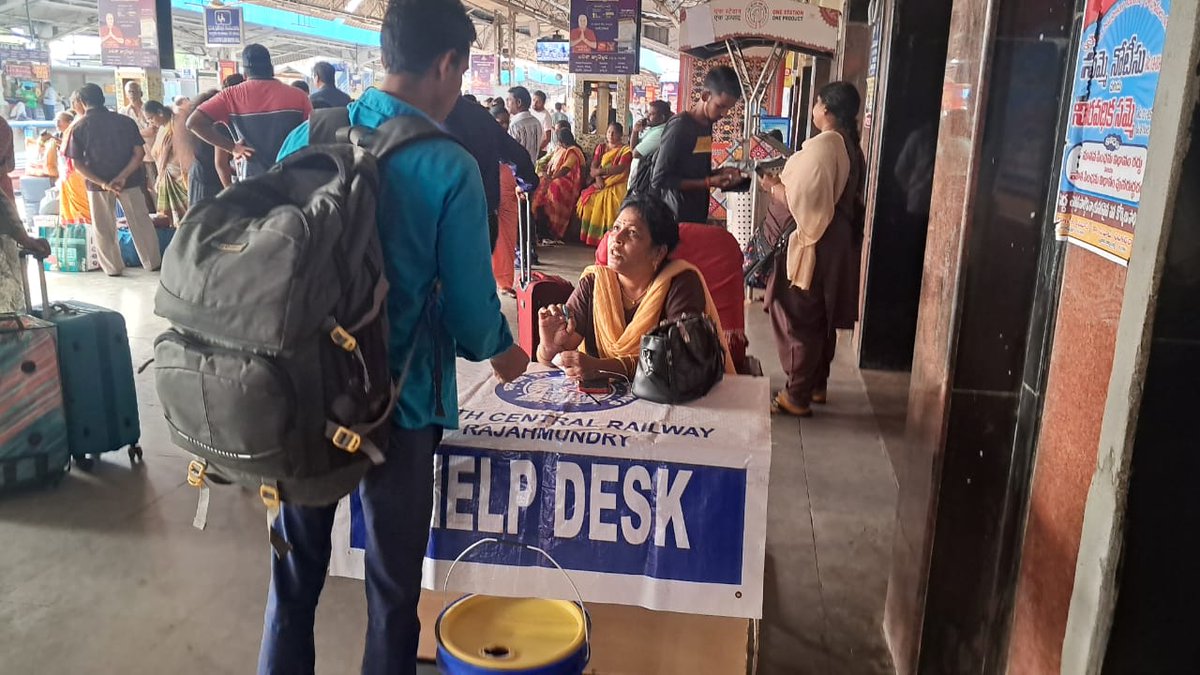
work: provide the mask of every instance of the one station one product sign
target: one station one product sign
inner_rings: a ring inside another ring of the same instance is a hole
[[[1171,0],[1088,0],[1073,82],[1073,94],[1055,215],[1057,236],[1125,266],[1130,258],[1148,151],[1154,101],[1158,83]]]

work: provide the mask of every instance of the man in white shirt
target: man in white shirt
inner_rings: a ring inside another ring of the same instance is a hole
[[[506,106],[511,116],[509,134],[523,146],[529,154],[532,161],[536,162],[543,146],[542,141],[545,135],[541,122],[529,112],[532,104],[532,97],[528,89],[522,86],[517,86],[509,89],[506,101]]]
[[[555,105],[555,112],[551,114],[555,123],[562,122],[570,123],[570,119],[565,110],[565,104],[561,102],[557,102]]]
[[[533,93],[532,107],[531,114],[541,123],[543,131],[542,150],[549,152],[549,148],[553,145],[552,134],[555,124],[553,115],[546,107],[547,96],[545,92],[538,90]]]
[[[51,121],[55,119],[55,115],[58,103],[58,93],[49,81],[43,82],[42,96],[42,100],[44,116],[47,121]]]

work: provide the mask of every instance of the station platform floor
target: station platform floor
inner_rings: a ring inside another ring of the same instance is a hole
[[[145,462],[132,468],[124,452],[108,453],[90,474],[74,468],[57,489],[19,494],[0,501],[0,672],[13,675],[99,673],[237,674],[254,672],[269,570],[262,504],[248,490],[215,489],[206,532],[191,527],[197,493],[184,481],[188,455],[170,443],[154,390],[152,370],[137,376]],[[906,382],[894,376],[875,379],[869,398],[862,374],[851,365],[845,339],[830,384],[830,402],[811,419],[773,418],[765,598],[757,672],[766,674],[893,673],[881,629],[897,490],[885,444],[903,425]],[[48,274],[51,299],[78,299],[122,311],[128,324],[135,365],[151,358],[153,340],[166,326],[152,311],[158,275],[131,268],[121,279],[98,274]],[[319,674],[358,673],[365,627],[365,600],[360,581],[329,578],[318,611],[316,635]],[[775,389],[783,383],[766,316],[758,303],[747,309],[751,353],[759,357]],[[591,249],[570,246],[542,250],[543,271],[574,278],[591,259]],[[504,298],[505,313],[514,320],[515,304]]]

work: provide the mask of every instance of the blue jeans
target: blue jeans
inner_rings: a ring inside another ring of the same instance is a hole
[[[415,674],[420,625],[417,614],[423,559],[428,540],[433,498],[433,454],[443,435],[440,426],[411,431],[393,426],[385,462],[367,472],[359,487],[367,536],[365,555],[365,585],[368,608],[368,626],[361,672],[365,675]],[[290,554],[272,557],[272,573],[258,667],[259,675],[303,675],[315,672],[314,626],[316,607],[327,575],[331,552],[331,532],[337,505],[314,507],[284,505],[275,527],[292,547]]]

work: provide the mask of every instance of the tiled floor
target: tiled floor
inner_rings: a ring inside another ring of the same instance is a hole
[[[262,507],[249,492],[231,488],[215,494],[206,532],[191,528],[196,493],[185,485],[186,454],[170,445],[154,395],[151,371],[138,376],[146,463],[131,468],[124,453],[108,454],[91,475],[75,469],[58,489],[0,499],[0,674],[41,675],[108,673],[236,674],[252,672],[258,646],[267,573]],[[892,416],[878,423],[858,371],[839,358],[831,388],[831,403],[812,420],[779,419],[772,426],[773,454],[768,521],[767,597],[759,663],[761,673],[883,673],[892,671],[880,629],[891,542],[896,489],[878,425],[894,425],[900,386],[876,403]],[[151,312],[157,276],[131,269],[123,279],[109,279],[100,274],[50,276],[51,296],[56,299],[77,298],[119,309],[127,318],[135,361],[147,360],[163,323]],[[328,579],[317,626],[318,673],[356,673],[363,642],[365,603],[359,581]],[[752,346],[776,386],[783,384],[765,317],[757,304],[748,311]],[[575,276],[589,258],[589,250],[570,248],[542,252],[547,271]]]

